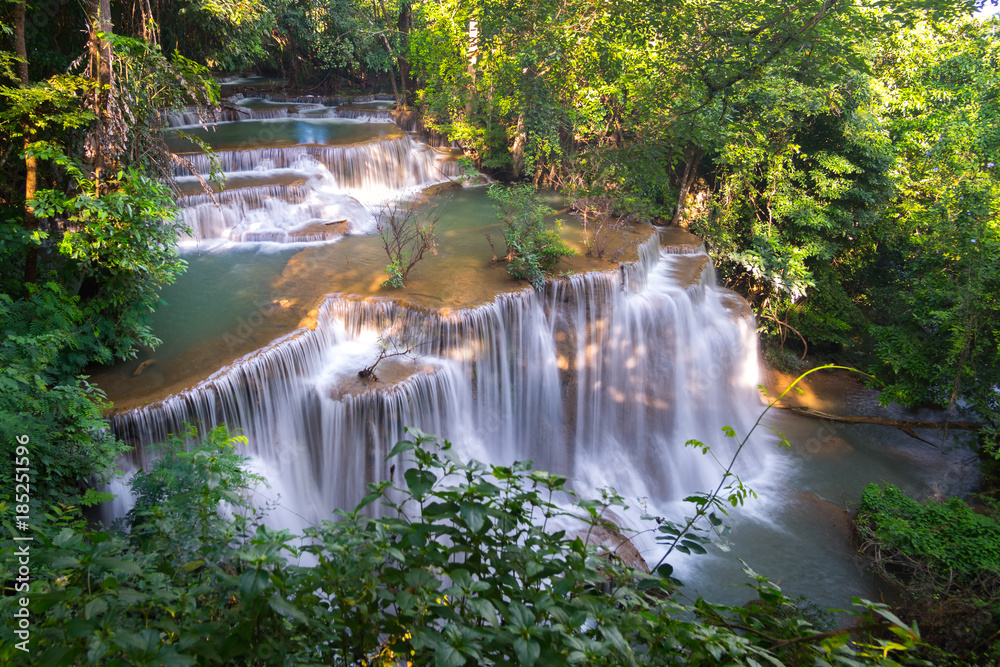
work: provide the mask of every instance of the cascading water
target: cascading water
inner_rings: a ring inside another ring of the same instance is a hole
[[[386,299],[366,300],[342,296],[327,297],[313,329],[296,332],[241,360],[200,385],[160,403],[115,416],[114,430],[145,446],[181,430],[184,423],[241,425],[250,441],[249,452],[282,480],[291,495],[282,502],[312,524],[328,516],[333,508],[354,506],[364,494],[366,484],[389,475],[386,451],[408,425],[452,439],[463,454],[499,463],[532,458],[541,467],[571,475],[586,487],[610,485],[659,505],[718,480],[718,469],[693,449],[676,446],[691,437],[714,441],[725,423],[741,429],[751,418],[755,382],[753,323],[726,305],[730,297],[716,287],[705,255],[660,254],[655,235],[642,249],[643,261],[622,271],[578,275],[555,282],[542,292],[527,290],[504,295],[476,309],[434,311],[404,306]],[[378,338],[388,336],[419,351],[415,360],[388,364],[380,383],[367,385],[356,374],[377,357]],[[144,446],[138,446],[131,464],[148,466]]]
[[[200,128],[207,119],[216,124],[255,120],[297,118],[339,118],[383,122],[392,122],[391,110],[395,105],[391,100],[376,98],[361,100],[341,98],[290,97],[274,97],[267,95],[245,97],[241,95],[233,98],[236,104],[216,109],[208,119],[193,106],[164,113],[162,117],[163,126],[172,129]]]
[[[491,266],[483,232],[501,238],[483,190],[446,186],[454,208],[449,226],[440,224],[436,255],[420,263],[395,301],[379,288],[386,260],[377,238],[356,235],[373,230],[371,207],[460,175],[454,159],[384,121],[391,102],[335,107],[343,101],[312,98],[248,98],[211,134],[197,128],[194,115],[167,118],[167,124],[198,134],[217,148],[226,188],[209,196],[200,182],[178,169],[182,214],[193,231],[185,245],[192,271],[164,293],[176,310],[157,313],[166,343],[137,368],[135,362],[94,378],[118,404],[134,406],[112,418],[113,429],[136,448],[122,464],[130,470],[151,465],[150,446],[192,423],[203,429],[222,423],[244,430],[253,467],[282,499],[269,522],[298,531],[360,501],[368,483],[396,474],[383,457],[407,425],[451,439],[462,456],[503,464],[525,459],[575,479],[577,491],[592,498],[595,487],[612,486],[636,508],[617,517],[629,527],[641,528],[640,509],[677,518],[683,515],[676,500],[716,486],[722,471],[712,458],[682,444],[701,439],[724,462],[737,443],[721,434],[727,424],[742,438],[761,410],[756,394],[756,344],[752,317],[743,299],[716,286],[711,260],[690,236],[644,230],[637,261],[621,265],[578,257],[562,265],[571,272],[538,291],[517,288],[501,266]],[[757,442],[740,456],[745,473],[766,472],[751,483],[763,497],[730,518],[740,557],[781,582],[784,589],[830,606],[846,606],[849,594],[876,599],[871,583],[852,562],[847,537],[830,537],[828,517],[842,515],[836,504],[856,496],[867,482],[882,479],[916,492],[961,464],[961,455],[935,450],[919,454],[876,427],[837,430],[835,453],[813,454],[801,445],[831,437],[830,425],[772,413],[766,425],[780,427],[794,444],[789,452],[764,452]],[[712,599],[744,602],[742,561],[713,550],[694,564],[672,561],[683,580],[711,586]],[[414,348],[414,355],[382,361],[376,384],[360,380],[357,372],[375,361],[385,338]],[[206,177],[211,161],[180,141],[173,147]],[[632,539],[651,564],[660,555],[648,532]],[[128,511],[127,486],[119,481],[109,489],[121,496],[109,510],[116,517]],[[403,130],[417,129],[416,119],[393,111]]]
[[[688,238],[663,242],[652,229],[646,231],[635,262],[576,274],[551,281],[543,290],[506,291],[515,285],[509,278],[489,277],[508,286],[471,308],[423,307],[410,302],[343,294],[326,296],[309,325],[296,329],[181,392],[114,416],[114,431],[136,446],[125,465],[133,469],[150,466],[149,446],[193,423],[204,429],[220,424],[242,428],[249,440],[247,453],[283,499],[273,522],[294,530],[330,517],[333,508],[351,508],[364,496],[367,484],[393,474],[384,454],[409,426],[453,440],[461,455],[497,463],[533,459],[539,467],[571,476],[584,494],[608,485],[631,497],[643,497],[657,510],[686,494],[713,486],[721,472],[712,460],[682,443],[693,438],[712,443],[720,459],[735,442],[719,442],[722,425],[733,425],[742,436],[756,411],[756,346],[753,322],[739,298],[717,287],[708,255]],[[209,195],[178,167],[182,212],[194,242],[217,239],[240,243],[335,240],[323,230],[346,219],[348,232],[372,232],[374,222],[368,207],[460,175],[455,161],[385,124],[343,120],[241,120],[204,135],[215,147],[227,189]],[[358,371],[375,361],[386,338],[412,349],[414,354],[380,363],[375,384],[358,379]],[[473,264],[452,254],[466,249],[448,244],[458,230],[446,233],[439,248],[453,266],[489,266],[482,237]],[[188,166],[206,175],[212,165],[204,154],[187,152]],[[257,102],[251,112],[276,112]],[[286,281],[296,285],[304,264]],[[299,104],[296,99],[265,104]],[[294,109],[301,116],[317,109]]]
[[[247,129],[252,123],[241,123],[242,134],[221,137],[243,147],[217,151],[211,159],[203,153],[185,154],[184,164],[175,165],[174,172],[181,190],[188,193],[180,201],[183,220],[191,230],[189,240],[223,239],[240,242],[305,242],[329,240],[346,231],[331,225],[346,223],[348,232],[371,233],[376,225],[369,207],[415,188],[461,176],[457,162],[399,132],[392,124],[333,120],[319,123],[257,123],[255,129]],[[199,182],[190,170],[207,176],[214,166],[223,172],[227,190],[214,194],[198,193]],[[330,141],[358,141],[347,145],[321,145],[309,144],[262,148],[250,147],[281,132],[291,142]],[[216,138],[208,132],[205,139]]]

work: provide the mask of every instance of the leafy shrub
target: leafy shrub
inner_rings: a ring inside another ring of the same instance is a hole
[[[188,228],[177,218],[177,208],[168,187],[131,168],[105,180],[85,177],[80,167],[56,152],[44,155],[55,160],[76,180],[76,191],[71,194],[58,190],[41,190],[36,193],[35,212],[38,217],[56,219],[63,216],[74,225],[72,230],[51,238],[51,250],[58,254],[60,266],[49,267],[67,286],[83,275],[81,307],[93,323],[93,336],[107,349],[95,361],[109,363],[114,358],[129,358],[135,355],[133,345],[140,344],[154,346],[160,344],[150,331],[150,315],[161,302],[159,290],[164,284],[171,284],[186,267],[177,250],[179,235]]]
[[[388,481],[375,485],[357,508],[305,531],[302,539],[264,528],[246,493],[254,482],[224,431],[214,431],[192,452],[173,451],[132,484],[140,499],[130,517],[132,535],[88,533],[56,513],[34,533],[29,610],[32,629],[29,653],[14,648],[12,613],[20,607],[17,596],[0,597],[0,659],[27,665],[84,662],[111,664],[395,665],[403,662],[457,667],[466,664],[654,664],[658,665],[777,664],[778,660],[827,664],[895,664],[884,655],[913,643],[913,630],[901,626],[884,606],[866,603],[868,627],[890,627],[903,643],[879,640],[850,644],[848,631],[819,632],[773,584],[748,570],[761,603],[738,608],[684,600],[669,577],[638,572],[613,556],[601,557],[587,541],[588,526],[600,525],[607,507],[622,500],[611,492],[596,500],[581,500],[566,489],[567,478],[533,470],[529,461],[497,467],[458,460],[448,443],[410,431],[414,439],[397,443],[390,456],[411,453],[402,473],[403,487]],[[554,525],[573,517],[584,534],[572,536]],[[16,557],[12,544],[0,545],[0,560],[8,568]],[[383,518],[367,516],[376,500],[386,505]]]
[[[78,306],[78,299],[69,297],[57,283],[30,285],[27,298],[15,300],[5,294],[0,294],[0,474],[6,482],[0,486],[0,501],[11,501],[15,490],[13,486],[15,453],[19,437],[28,449],[32,515],[54,504],[80,505],[88,486],[108,480],[115,470],[115,459],[126,447],[110,433],[102,412],[104,407],[103,394],[80,375],[95,341],[86,334],[85,317]]]
[[[560,258],[576,254],[560,239],[558,227],[549,226],[544,219],[553,212],[539,199],[536,189],[524,183],[509,187],[495,185],[490,187],[488,194],[496,203],[499,209],[498,217],[504,224],[503,232],[507,250],[508,271],[513,277],[527,281],[537,288],[541,286],[546,274],[554,270]]]
[[[860,551],[870,559],[875,573],[902,597],[901,613],[917,619],[932,642],[950,651],[996,660],[1000,653],[990,640],[1000,628],[1000,524],[994,518],[978,514],[960,499],[951,499],[943,503],[914,501],[892,484],[882,488],[872,484],[862,494],[856,524],[861,540]]]

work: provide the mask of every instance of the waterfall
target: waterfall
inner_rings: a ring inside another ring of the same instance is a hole
[[[374,230],[374,219],[366,206],[402,193],[407,190],[461,176],[459,166],[426,146],[404,137],[347,146],[304,146],[226,151],[216,153],[223,171],[235,182],[234,176],[244,176],[262,184],[238,187],[215,194],[214,199],[205,193],[184,196],[179,199],[182,220],[191,228],[189,239],[227,239],[233,241],[318,241],[337,237],[343,232],[330,224],[346,220],[352,233],[368,233]],[[187,158],[198,171],[206,173],[211,169],[207,156],[199,154]],[[175,167],[178,183],[187,186],[194,180],[183,168]],[[275,183],[267,181],[295,176],[300,183]]]
[[[319,98],[310,96],[302,97],[271,96],[266,94],[260,96],[229,98],[237,104],[227,107],[218,107],[208,112],[209,119],[202,119],[196,107],[186,107],[162,113],[162,122],[165,127],[175,129],[198,127],[206,120],[216,123],[225,123],[255,120],[290,118],[333,118],[356,119],[372,122],[394,122],[390,109],[373,107],[367,110],[364,106],[376,102],[393,102],[392,96],[371,96],[356,98],[345,98],[333,97]],[[273,104],[275,108],[250,108],[247,104],[254,102]]]
[[[358,145],[338,146],[298,146],[283,148],[265,148],[218,151],[215,156],[223,172],[240,172],[279,168],[291,168],[301,161],[303,157],[309,157],[327,167],[344,187],[356,189],[399,189],[458,175],[459,171],[448,162],[438,161],[435,151],[404,136],[389,139],[373,141]],[[201,153],[184,156],[199,173],[207,175],[212,167],[209,157]],[[174,165],[173,170],[174,176],[187,176],[191,173],[184,166]]]
[[[330,517],[333,509],[355,507],[371,482],[403,475],[384,456],[409,426],[450,439],[461,456],[501,464],[532,458],[538,467],[570,476],[587,496],[597,487],[612,486],[625,496],[646,498],[656,509],[717,483],[720,472],[713,459],[683,444],[692,438],[708,443],[722,461],[738,443],[722,436],[722,426],[732,426],[742,437],[756,414],[756,344],[753,320],[741,299],[717,286],[711,260],[692,236],[653,231],[632,263],[552,280],[542,289],[502,293],[476,308],[432,309],[389,299],[328,294],[311,323],[234,362],[198,384],[158,402],[114,415],[111,428],[135,448],[122,464],[132,470],[151,466],[152,445],[194,423],[201,431],[222,424],[242,429],[250,442],[244,451],[281,496],[278,523],[292,530]],[[204,193],[198,180],[177,166],[181,212],[193,243],[212,238],[244,243],[326,241],[344,233],[372,233],[375,221],[368,207],[462,175],[455,160],[406,135],[372,139],[371,125],[339,121],[366,140],[346,145],[315,145],[291,131],[283,141],[300,142],[286,147],[259,147],[259,136],[244,149],[217,151],[216,158],[227,182],[222,192]],[[248,109],[248,117],[265,112],[305,118],[332,113],[378,118],[390,112],[376,107],[332,109],[333,99],[266,100],[292,106],[281,109]],[[387,340],[413,352],[379,362],[376,382],[360,379],[357,372],[375,362]],[[247,125],[228,125],[224,145],[237,146]],[[194,170],[207,175],[212,165],[204,154],[186,156]],[[113,509],[120,517],[128,501],[122,497]],[[414,121],[397,112],[394,117],[402,127]],[[181,113],[169,122],[180,125],[192,120]]]
[[[708,256],[698,249],[660,250],[655,234],[640,250],[640,261],[619,270],[581,274],[552,282],[543,291],[524,290],[499,296],[481,307],[456,310],[429,310],[388,300],[332,295],[321,306],[314,327],[294,332],[241,359],[195,387],[157,403],[114,416],[113,430],[135,446],[130,466],[149,466],[147,446],[181,430],[185,421],[206,428],[223,423],[242,428],[250,441],[247,452],[292,495],[281,502],[308,523],[328,518],[333,508],[352,508],[364,494],[367,483],[389,477],[391,462],[384,462],[385,453],[409,425],[451,439],[461,454],[499,463],[533,458],[538,466],[577,478],[586,489],[610,485],[628,495],[646,497],[660,505],[717,482],[719,471],[713,462],[682,443],[693,437],[711,444],[720,460],[736,444],[721,436],[721,426],[732,425],[742,437],[753,418],[756,365],[754,324],[716,284]],[[378,366],[379,383],[367,384],[356,373],[377,359],[380,337],[414,347],[413,358],[390,359]]]

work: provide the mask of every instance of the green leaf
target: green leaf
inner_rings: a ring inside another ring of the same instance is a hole
[[[197,664],[197,660],[189,656],[179,654],[174,646],[163,646],[151,662],[158,667],[191,667]]]
[[[532,629],[535,625],[535,616],[524,604],[514,601],[508,607],[508,611],[507,618],[514,627],[519,630]]]
[[[255,597],[261,592],[267,588],[269,584],[269,575],[267,571],[259,568],[245,570],[240,576],[237,587],[243,598],[247,599]]]
[[[435,651],[435,667],[459,667],[465,664],[466,658],[454,647],[447,643],[442,641],[437,647]]]
[[[205,559],[199,559],[194,561],[190,561],[184,564],[182,569],[189,573],[198,569],[205,565]]]
[[[274,594],[268,600],[269,606],[276,612],[284,616],[293,618],[301,622],[305,622],[309,619],[306,614],[296,606],[278,594]]]
[[[850,633],[846,631],[821,640],[820,645],[828,654],[847,644],[850,638]]]
[[[39,657],[38,663],[40,667],[61,667],[72,664],[81,653],[80,649],[76,648],[60,646],[56,646],[49,649]]]
[[[460,504],[460,512],[463,519],[468,527],[473,533],[480,533],[485,525],[486,511],[482,505],[477,503],[472,503],[464,502]]]
[[[530,667],[534,665],[540,654],[540,645],[534,640],[521,637],[517,637],[514,641],[513,645],[515,654],[520,664],[526,667]]]
[[[416,446],[414,442],[407,440],[401,440],[396,443],[385,458],[387,460],[407,451],[413,450]]]
[[[53,561],[52,566],[55,569],[68,569],[80,567],[79,561],[75,558],[67,556],[64,556],[57,558]]]
[[[84,610],[85,617],[88,619],[103,614],[108,608],[107,601],[103,598],[95,598],[86,604]]]
[[[436,480],[436,476],[429,471],[410,468],[403,474],[411,494],[417,499],[419,499],[426,495],[432,488]]]
[[[467,602],[468,609],[489,623],[493,628],[499,628],[499,619],[495,608],[490,601],[483,598],[470,598]]]
[[[699,554],[705,554],[708,552],[701,545],[696,542],[689,540],[682,540],[681,544],[692,552]]]

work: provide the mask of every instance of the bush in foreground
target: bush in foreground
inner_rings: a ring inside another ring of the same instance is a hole
[[[19,596],[2,597],[3,632],[0,659],[24,664],[195,665],[458,665],[667,664],[898,664],[888,657],[916,642],[915,628],[904,627],[884,605],[860,602],[860,630],[820,632],[774,584],[749,572],[760,601],[743,608],[683,598],[669,575],[641,573],[587,544],[588,526],[599,525],[608,506],[622,501],[612,493],[597,501],[581,500],[566,489],[567,478],[532,470],[529,462],[500,467],[460,461],[447,443],[411,431],[414,440],[397,443],[391,457],[410,452],[399,487],[388,481],[375,486],[357,509],[306,531],[301,539],[266,528],[248,500],[254,482],[224,431],[215,431],[199,450],[172,453],[132,483],[139,497],[128,534],[86,533],[66,515],[54,515],[34,535],[30,591],[30,651],[21,653],[12,634]],[[582,521],[583,535],[570,535],[553,525],[570,517]],[[673,541],[676,526],[661,520],[656,529]],[[12,547],[3,547],[0,558],[8,569],[16,557]],[[871,638],[873,629],[897,634],[895,642]],[[378,500],[385,506],[381,519],[365,515]]]
[[[951,499],[943,504],[931,501],[921,504],[890,484],[883,488],[872,484],[862,494],[856,525],[860,539],[860,550],[871,562],[873,571],[893,589],[899,599],[896,607],[902,617],[916,619],[930,643],[959,655],[953,659],[961,664],[995,664],[1000,656],[1000,524],[992,517],[978,514],[960,499]]]

